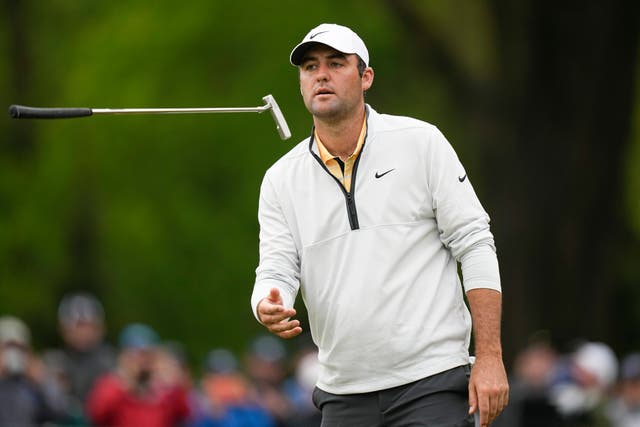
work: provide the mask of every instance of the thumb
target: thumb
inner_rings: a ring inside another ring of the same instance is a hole
[[[271,302],[276,303],[281,303],[281,299],[279,289],[275,288],[271,288],[268,298]]]

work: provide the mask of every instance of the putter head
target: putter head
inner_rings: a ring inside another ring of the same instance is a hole
[[[265,101],[267,106],[270,111],[272,116],[275,121],[278,132],[282,140],[285,140],[291,137],[291,133],[288,126],[286,121],[278,105],[273,96],[269,94],[263,97],[263,101]]]

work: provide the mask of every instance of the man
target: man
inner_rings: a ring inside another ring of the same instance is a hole
[[[99,300],[89,293],[79,292],[66,295],[62,299],[58,308],[58,317],[60,332],[64,342],[63,354],[65,371],[68,377],[71,396],[82,405],[96,379],[110,370],[115,366],[115,352],[111,346],[104,341],[105,332],[105,316],[103,307]]]
[[[379,114],[364,102],[364,93],[372,86],[374,75],[365,43],[350,28],[326,23],[311,30],[292,52],[289,61],[299,68],[300,93],[314,120],[313,133],[268,169],[262,184],[259,206],[260,258],[251,304],[256,318],[271,332],[285,339],[302,333],[293,304],[299,288],[307,308],[312,336],[319,349],[320,373],[313,399],[323,414],[322,426],[380,426],[413,425],[466,426],[473,420],[469,415],[479,412],[481,425],[487,426],[508,403],[508,386],[502,359],[500,339],[501,291],[496,254],[488,219],[452,147],[433,125],[410,118]],[[473,318],[476,362],[469,374],[469,348]],[[461,263],[465,289],[472,315],[467,310],[458,276],[456,260]]]
[[[60,422],[65,425],[82,425],[87,424],[86,415],[84,409],[85,400],[93,384],[98,377],[110,371],[115,365],[115,353],[111,346],[104,340],[106,326],[104,309],[99,300],[90,293],[80,292],[75,292],[66,295],[62,298],[58,307],[58,322],[60,334],[63,340],[62,348],[48,350],[43,355],[43,359],[49,378],[56,384],[55,388],[59,391],[56,401],[59,411],[65,413]]]

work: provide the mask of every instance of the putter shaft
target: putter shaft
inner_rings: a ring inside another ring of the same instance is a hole
[[[127,114],[187,114],[210,113],[247,113],[254,112],[261,113],[270,109],[270,106],[266,105],[261,107],[213,108],[134,108],[120,109],[98,108],[92,108],[91,110],[93,115],[104,115]]]
[[[132,108],[120,109],[98,108],[42,108],[17,105],[10,105],[9,110],[10,116],[16,119],[53,119],[85,117],[95,115],[118,115],[141,114],[198,114],[221,113],[261,113],[269,110],[276,124],[276,127],[281,139],[285,140],[289,138],[291,134],[285,119],[276,102],[272,95],[266,95],[263,99],[266,105],[255,107],[208,108]]]

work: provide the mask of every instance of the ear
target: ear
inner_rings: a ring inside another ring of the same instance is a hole
[[[361,80],[362,84],[362,91],[364,92],[366,91],[372,86],[374,77],[374,72],[372,68],[368,67],[364,70],[363,75]]]

